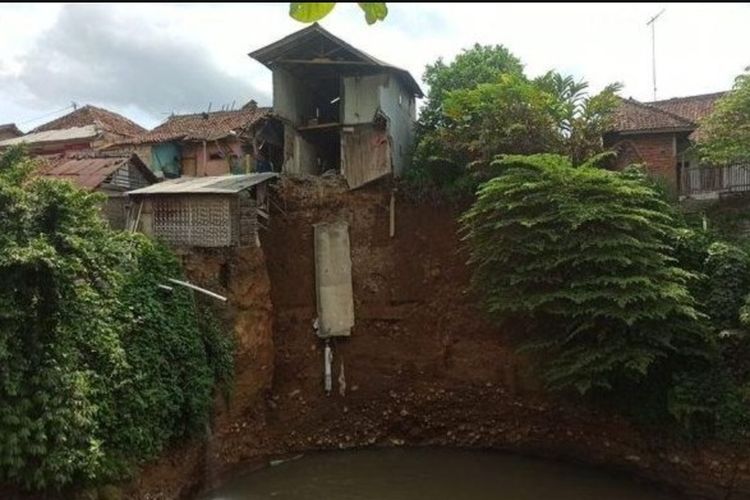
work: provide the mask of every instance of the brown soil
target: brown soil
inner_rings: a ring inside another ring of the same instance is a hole
[[[389,238],[389,189],[380,185],[350,193],[338,179],[282,180],[276,196],[281,209],[274,210],[270,230],[262,235],[262,249],[239,249],[232,252],[194,252],[184,257],[192,280],[229,294],[227,317],[238,341],[236,385],[229,404],[217,398],[217,414],[210,439],[176,449],[146,468],[128,490],[128,498],[151,499],[191,498],[237,471],[265,465],[269,458],[311,450],[377,445],[439,445],[490,448],[575,460],[626,470],[694,494],[718,498],[750,498],[750,461],[718,448],[688,449],[644,435],[622,420],[584,409],[575,400],[559,401],[542,394],[524,370],[524,361],[513,353],[505,334],[486,321],[469,289],[469,273],[458,237],[454,209],[397,200],[395,238]],[[316,316],[312,223],[343,218],[350,223],[356,325],[350,339],[335,341],[334,393],[326,397],[322,387],[322,343],[313,336],[312,322]],[[336,382],[342,360],[345,368],[346,392],[341,396]]]

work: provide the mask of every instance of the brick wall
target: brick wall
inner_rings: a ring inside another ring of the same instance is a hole
[[[672,187],[677,188],[677,159],[674,148],[674,134],[664,133],[660,134],[650,134],[619,136],[609,139],[618,152],[618,156],[615,162],[615,168],[620,169],[634,163],[644,163],[651,174],[660,176]]]

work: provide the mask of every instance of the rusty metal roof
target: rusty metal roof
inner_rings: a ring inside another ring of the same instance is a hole
[[[98,188],[114,173],[123,166],[133,164],[143,172],[145,177],[151,182],[155,182],[156,178],[137,155],[123,156],[110,156],[106,157],[85,155],[69,156],[47,157],[38,172],[45,177],[52,177],[71,181],[78,186],[88,190],[94,190]]]
[[[251,187],[278,177],[278,173],[261,173],[199,177],[182,177],[165,181],[153,185],[128,192],[129,195],[152,195],[175,194],[234,194]]]

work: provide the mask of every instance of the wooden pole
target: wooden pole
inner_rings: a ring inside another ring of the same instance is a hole
[[[136,218],[134,222],[132,227],[131,232],[136,232],[139,225],[143,207],[144,203],[144,200],[141,200],[139,206],[139,207]]]
[[[390,217],[389,234],[392,239],[395,235],[395,195],[392,189],[390,199]]]

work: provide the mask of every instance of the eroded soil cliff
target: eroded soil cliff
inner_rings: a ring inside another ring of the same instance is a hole
[[[172,450],[159,461],[147,466],[126,492],[132,498],[190,498],[234,472],[264,465],[272,458],[311,450],[374,445],[441,445],[494,448],[574,460],[627,470],[687,492],[717,498],[750,498],[750,453],[741,457],[729,450],[714,448],[688,448],[641,433],[621,419],[584,408],[574,399],[552,398],[538,390],[505,334],[486,320],[469,288],[470,275],[457,233],[456,209],[396,199],[394,238],[389,235],[390,187],[381,185],[349,192],[338,179],[283,180],[278,187],[270,227],[262,235],[262,247],[219,252],[192,252],[184,257],[191,279],[230,296],[224,317],[237,342],[235,387],[228,402],[217,397],[217,413],[210,438]],[[334,342],[334,392],[328,397],[323,390],[323,343],[312,334],[316,310],[313,250],[313,223],[343,219],[349,221],[356,323],[351,338]],[[346,391],[340,392],[339,378],[343,364]]]

